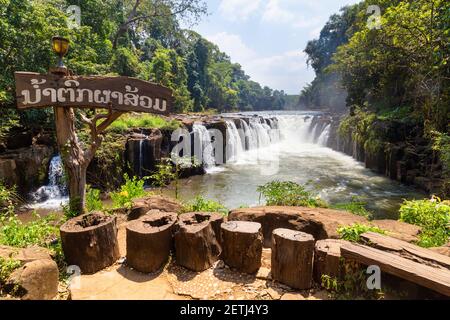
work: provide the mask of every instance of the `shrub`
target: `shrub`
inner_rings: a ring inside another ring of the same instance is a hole
[[[419,235],[418,245],[425,247],[441,246],[449,241],[450,233],[450,201],[442,201],[437,197],[433,196],[431,199],[417,200],[409,201],[405,200],[400,209],[400,220],[409,223],[422,227],[422,231]]]
[[[342,210],[348,211],[354,214],[365,217],[369,219],[372,218],[372,212],[368,211],[365,206],[366,206],[366,202],[364,202],[360,200],[356,197],[352,197],[352,198],[351,202],[347,203],[338,203],[331,206],[333,209]]]
[[[103,210],[103,204],[101,200],[100,199],[100,190],[91,188],[88,184],[86,192],[86,208],[88,212],[96,211],[100,211]]]
[[[2,289],[3,285],[6,283],[13,271],[21,266],[21,262],[17,260],[10,258],[4,258],[0,257],[0,296],[3,294]]]
[[[145,196],[147,194],[144,188],[145,181],[136,177],[130,179],[128,175],[124,173],[124,177],[125,183],[118,191],[109,193],[112,199],[114,208],[131,207],[132,203],[132,200]]]
[[[0,215],[3,215],[13,213],[15,205],[19,202],[19,198],[16,192],[16,191],[15,187],[11,188],[6,187],[0,180]]]
[[[366,232],[374,232],[379,233],[384,235],[385,231],[379,228],[374,226],[370,226],[362,224],[355,223],[355,224],[348,226],[338,228],[337,231],[340,236],[342,239],[354,242],[359,242],[361,234],[365,233]]]
[[[59,237],[59,227],[64,221],[64,219],[59,219],[56,215],[52,214],[42,219],[38,214],[33,213],[33,220],[25,224],[16,217],[18,216],[0,217],[0,244],[10,246],[23,248],[33,245],[44,247],[50,249],[52,257],[56,262],[60,270],[60,275],[62,279],[65,275],[65,269],[66,265]]]
[[[313,197],[310,192],[305,190],[304,186],[298,184],[294,182],[288,181],[272,181],[264,185],[258,187],[257,190],[260,194],[260,200],[262,195],[266,200],[266,205],[273,206],[295,206],[318,207],[327,207],[326,203],[318,197]]]
[[[185,205],[185,211],[188,212],[217,212],[221,213],[225,216],[228,215],[228,209],[220,203],[216,201],[207,199],[201,196],[197,196],[193,201],[189,202]]]

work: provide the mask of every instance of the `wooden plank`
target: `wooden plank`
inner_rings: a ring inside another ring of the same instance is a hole
[[[81,76],[62,76],[51,74],[42,74],[26,72],[15,72],[17,108],[23,109],[55,106],[85,108],[103,108],[126,112],[130,111],[161,114],[169,114],[171,105],[173,101],[172,90],[156,84],[129,77]]]
[[[450,296],[450,270],[437,268],[422,264],[403,258],[396,254],[387,252],[367,246],[356,244],[347,244],[341,247],[341,255],[346,259],[351,259],[365,265],[378,265],[382,271],[433,290],[447,296]]]
[[[369,246],[373,246],[380,249],[399,252],[399,253],[404,252],[417,257],[424,260],[428,261],[432,264],[437,264],[442,266],[448,269],[450,268],[450,257],[446,256],[425,248],[394,238],[384,235],[372,232],[368,232],[361,235],[361,239],[363,239]]]

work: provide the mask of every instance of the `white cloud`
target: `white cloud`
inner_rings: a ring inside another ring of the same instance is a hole
[[[205,37],[210,41],[214,43],[219,46],[220,50],[228,54],[234,62],[242,63],[245,61],[250,61],[256,57],[256,53],[243,42],[240,36],[234,34],[230,34],[226,32],[220,32],[220,33]]]
[[[223,17],[227,19],[232,21],[239,20],[245,20],[252,14],[259,9],[262,0],[222,0],[219,7],[219,10]]]
[[[220,49],[228,54],[233,62],[240,63],[247,74],[251,76],[252,80],[259,82],[262,86],[266,85],[274,89],[284,90],[290,93],[296,93],[308,82],[312,80],[313,74],[307,68],[305,55],[301,50],[297,51],[288,51],[269,56],[264,56],[260,55],[254,50],[246,45],[238,35],[222,32],[217,34],[205,37],[209,40],[218,45]]]
[[[286,24],[294,28],[310,28],[319,25],[322,21],[319,17],[315,16],[308,18],[303,15],[299,12],[301,8],[288,1],[288,6],[284,7],[281,6],[281,0],[269,0],[265,7],[264,12],[262,16],[262,21],[271,23]]]

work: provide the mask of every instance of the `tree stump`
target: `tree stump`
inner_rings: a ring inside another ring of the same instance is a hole
[[[154,213],[145,215],[137,220],[134,220],[128,224],[126,230],[127,264],[138,271],[146,273],[150,273],[158,271],[168,260],[172,246],[173,234],[173,228],[177,220],[177,213],[156,212]]]
[[[242,221],[231,221],[221,224],[221,233],[223,248],[223,260],[227,265],[236,269],[241,272],[251,274],[256,273],[261,266],[262,244],[261,223]]]
[[[328,239],[317,241],[315,245],[314,268],[314,280],[321,285],[322,281],[322,275],[327,275],[331,277],[338,277],[340,274],[340,270],[339,268],[341,255],[340,250],[341,246],[349,242],[338,239]]]
[[[312,287],[313,266],[314,244],[314,239],[312,235],[305,233],[293,230],[279,228],[274,230],[272,234],[272,247],[271,268],[272,278],[295,289],[308,289]]]
[[[209,216],[204,214],[194,212],[196,213],[187,213],[179,216],[178,229],[175,234],[175,243],[176,263],[190,270],[199,272],[210,268],[215,261],[217,261],[221,252],[221,248],[217,240],[211,224],[209,220]]]
[[[100,212],[93,212],[93,213],[82,215],[69,220],[60,227],[62,246],[66,260],[69,265],[76,265],[80,268],[82,273],[91,274],[103,269],[113,264],[120,257],[117,239],[117,234],[116,217],[106,215]]]

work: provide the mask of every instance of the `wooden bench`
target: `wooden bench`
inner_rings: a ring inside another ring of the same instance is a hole
[[[397,254],[358,244],[347,244],[341,247],[341,255],[346,259],[350,259],[365,265],[378,265],[382,271],[433,290],[447,296],[450,296],[450,270],[446,268],[432,266],[414,261],[403,257]]]

